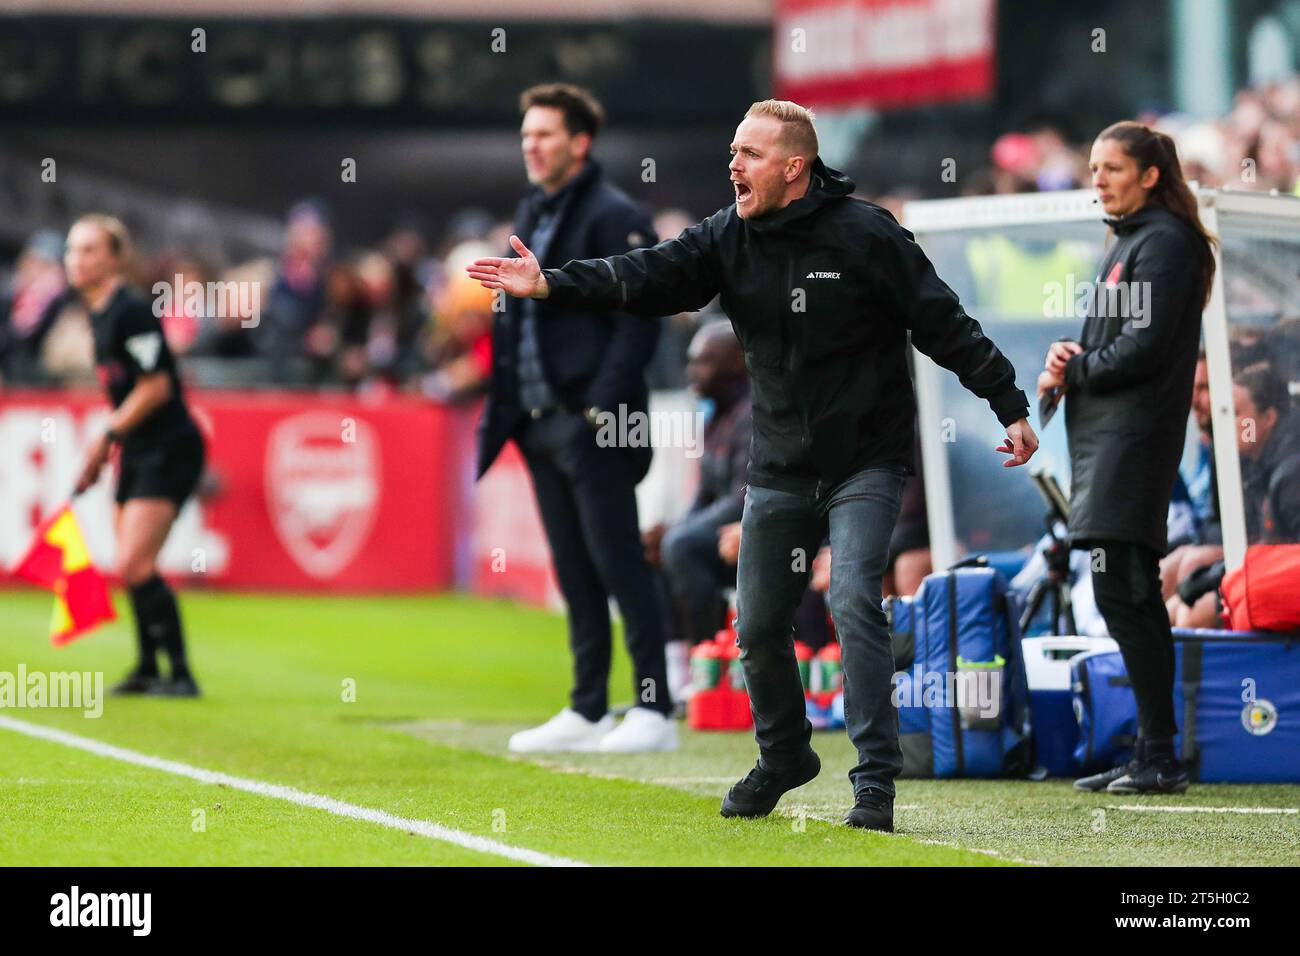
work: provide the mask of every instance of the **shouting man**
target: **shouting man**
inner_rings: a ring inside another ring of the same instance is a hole
[[[812,557],[827,534],[835,557],[828,600],[843,652],[846,724],[859,758],[849,775],[856,796],[846,824],[892,832],[894,781],[902,767],[897,718],[891,699],[894,664],[881,599],[881,583],[904,480],[911,474],[916,405],[907,363],[908,332],[918,349],[957,374],[965,387],[988,402],[1006,432],[1006,467],[1025,464],[1037,448],[1024,393],[1016,387],[1014,369],[941,280],[911,235],[880,206],[852,199],[853,182],[821,161],[811,112],[791,102],[768,100],[751,105],[730,146],[735,202],[672,239],[619,256],[571,262],[545,271],[517,236],[510,240],[518,257],[478,259],[468,272],[487,287],[564,306],[656,316],[701,308],[717,294],[743,346],[752,386],[754,436],[738,570],[738,640],[760,754],[756,767],[732,788],[722,803],[723,816],[760,817],[770,813],[782,795],[819,774],[791,634],[792,620],[806,586]]]

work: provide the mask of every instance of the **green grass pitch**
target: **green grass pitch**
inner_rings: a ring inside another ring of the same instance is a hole
[[[194,669],[206,694],[202,700],[108,699],[98,720],[67,709],[2,709],[1,715],[199,768],[285,786],[553,856],[601,865],[1218,865],[1295,864],[1300,855],[1300,786],[1195,785],[1183,799],[1127,798],[1073,793],[1068,782],[899,781],[895,835],[861,833],[836,824],[851,796],[846,776],[852,751],[842,732],[814,735],[825,766],[819,779],[786,797],[777,813],[763,821],[723,820],[717,803],[731,782],[751,767],[756,752],[749,734],[684,733],[680,752],[654,755],[555,755],[520,760],[504,751],[510,732],[553,715],[565,702],[569,664],[561,616],[462,596],[358,598],[272,596],[191,591],[182,595]],[[15,865],[515,865],[517,861],[430,837],[124,762],[0,728],[0,863]],[[126,672],[133,655],[128,618],[59,650],[48,645],[49,594],[8,590],[0,593],[0,671],[103,671],[109,684]],[[631,677],[620,652],[611,684],[614,703],[631,701]],[[1161,812],[1171,806],[1217,808],[1221,812]]]

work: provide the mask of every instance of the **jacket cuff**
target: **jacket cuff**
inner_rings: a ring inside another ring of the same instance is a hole
[[[1079,390],[1085,387],[1084,376],[1084,359],[1088,352],[1078,352],[1067,361],[1065,368],[1064,377],[1065,384],[1072,389]]]
[[[1012,389],[988,399],[990,406],[996,415],[1001,425],[1007,427],[1015,422],[1028,416],[1029,406],[1027,398],[1022,389]]]
[[[542,269],[542,275],[546,280],[548,288],[548,296],[543,301],[559,306],[569,306],[575,304],[578,298],[576,286],[573,280],[560,269]]]

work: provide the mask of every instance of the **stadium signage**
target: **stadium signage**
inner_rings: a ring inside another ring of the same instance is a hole
[[[293,17],[170,18],[120,15],[109,17],[53,16],[0,17],[0,125],[72,122],[90,124],[253,122],[270,126],[319,125],[348,121],[427,129],[431,123],[487,127],[518,123],[516,99],[522,77],[544,77],[599,88],[605,107],[625,128],[633,124],[734,122],[737,104],[760,99],[766,85],[767,25],[643,20],[596,22],[491,21],[506,40],[505,55],[494,51],[487,24],[430,17]],[[683,37],[708,55],[682,58]],[[206,35],[202,51],[194,49],[192,31],[201,23]],[[646,76],[653,76],[654,95],[647,96]]]
[[[893,0],[780,0],[774,17],[773,57],[777,96],[815,107],[908,108],[936,102],[990,97],[993,92],[995,37],[994,0],[914,0],[902,4]]]
[[[164,574],[203,581],[211,587],[284,588],[306,591],[429,591],[449,587],[455,579],[458,548],[468,548],[472,476],[467,473],[478,415],[475,408],[452,409],[402,395],[359,399],[351,396],[194,389],[190,394],[191,408],[208,442],[210,482],[204,492],[187,502],[158,561]],[[0,590],[13,579],[7,570],[23,555],[40,520],[64,505],[90,443],[103,431],[106,409],[99,391],[9,391],[0,394],[0,445],[9,453],[0,460]],[[77,498],[77,513],[93,563],[106,570],[117,566],[112,517],[114,474]],[[519,541],[511,541],[511,568],[518,568]],[[309,413],[322,416],[305,427],[300,416]],[[332,566],[339,569],[331,578],[317,576]]]

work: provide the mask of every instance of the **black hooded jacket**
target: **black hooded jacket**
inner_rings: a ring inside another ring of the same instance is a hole
[[[1093,540],[1118,540],[1141,544],[1163,555],[1167,549],[1167,514],[1184,445],[1199,343],[1204,287],[1205,242],[1186,223],[1164,207],[1150,203],[1120,220],[1108,220],[1117,238],[1102,260],[1097,279],[1099,284],[1079,341],[1084,351],[1071,358],[1066,367],[1065,411],[1071,463],[1070,539],[1079,547]],[[1117,293],[1123,287],[1128,302]],[[1102,294],[1108,286],[1115,294]]]
[[[908,331],[918,349],[958,375],[963,385],[990,404],[1003,426],[1026,417],[1028,405],[1011,365],[939,277],[913,237],[883,207],[851,198],[854,182],[816,160],[809,193],[780,209],[752,220],[739,217],[733,204],[660,244],[613,257],[569,262],[561,269],[544,269],[552,302],[560,306],[652,316],[698,310],[718,295],[743,347],[752,385],[754,428],[749,483],[818,497],[855,472],[875,465],[898,464],[912,470],[916,408],[906,351]]]

